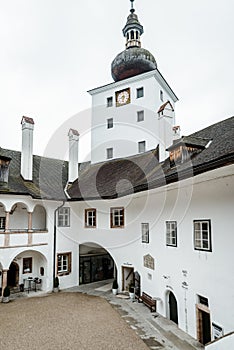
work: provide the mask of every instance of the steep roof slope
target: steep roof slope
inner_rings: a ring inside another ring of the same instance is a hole
[[[169,159],[162,163],[158,163],[156,150],[151,151],[138,155],[122,159],[117,159],[101,163],[90,165],[70,187],[68,193],[72,200],[99,199],[108,199],[120,197],[132,193],[142,191],[166,185],[166,184],[197,175],[204,172],[233,163],[234,157],[234,117],[222,121],[190,135],[190,139],[195,138],[205,139],[208,147],[200,150],[185,162],[171,166]]]
[[[68,165],[66,161],[49,158],[38,156],[33,156],[33,181],[26,181],[20,176],[21,152],[0,148],[0,156],[3,156],[11,158],[9,170],[9,177],[8,184],[0,187],[0,193],[11,194],[31,195],[33,198],[44,199],[66,200],[64,189],[67,181],[68,169]]]

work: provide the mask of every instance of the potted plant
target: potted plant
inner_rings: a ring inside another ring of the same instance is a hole
[[[134,300],[135,298],[135,288],[133,282],[131,281],[129,285],[129,296],[131,300]]]
[[[118,283],[116,279],[114,279],[112,286],[112,293],[115,295],[117,295],[118,291]]]
[[[4,288],[3,295],[3,303],[8,303],[9,302],[10,290],[9,286],[7,286]]]
[[[57,275],[54,280],[54,286],[53,290],[54,292],[58,292],[59,290],[59,279]]]

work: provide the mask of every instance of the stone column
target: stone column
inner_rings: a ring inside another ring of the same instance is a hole
[[[4,245],[5,246],[9,246],[10,244],[10,237],[9,228],[10,214],[9,212],[5,212],[6,216],[5,230]]]
[[[32,231],[33,233],[32,226],[32,212],[28,212],[28,245],[32,245]]]
[[[3,292],[5,288],[7,285],[7,275],[8,269],[3,269],[2,272],[2,298],[3,296]]]

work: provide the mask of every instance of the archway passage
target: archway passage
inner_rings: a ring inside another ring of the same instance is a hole
[[[170,320],[176,323],[177,325],[178,323],[178,315],[177,302],[175,297],[173,293],[171,292],[169,292],[169,312]]]
[[[13,262],[12,262],[9,269],[7,273],[7,285],[12,288],[18,286],[19,282],[19,265],[17,263]]]
[[[114,268],[115,264],[111,256],[105,249],[100,246],[96,244],[90,243],[80,245],[79,262],[79,284],[86,284],[99,281],[110,279],[114,277]]]

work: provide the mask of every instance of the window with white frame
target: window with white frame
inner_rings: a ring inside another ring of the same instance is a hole
[[[137,98],[142,98],[144,95],[144,89],[142,86],[141,88],[137,88],[136,92],[137,94]]]
[[[145,141],[141,141],[139,142],[138,143],[138,153],[144,153],[146,148],[146,142]]]
[[[177,222],[175,221],[166,221],[166,245],[168,246],[172,246],[176,247],[177,245]]]
[[[113,157],[113,148],[108,148],[107,147],[106,152],[107,159],[112,159]]]
[[[113,128],[113,118],[108,118],[107,121],[107,127],[108,129]]]
[[[4,217],[0,217],[0,230],[5,230],[6,218]]]
[[[95,208],[91,208],[89,209],[85,209],[85,227],[88,228],[95,228],[96,226],[96,210]]]
[[[142,111],[137,111],[137,122],[145,121],[144,120],[144,110],[140,110]]]
[[[193,225],[194,223],[194,249],[197,250],[212,251],[211,242],[211,221],[209,220],[194,220]]]
[[[69,274],[71,271],[71,252],[67,253],[61,253],[57,254],[57,274],[60,275],[60,276]]]
[[[142,239],[142,243],[149,243],[149,223],[141,223]]]
[[[69,227],[70,225],[70,208],[66,207],[63,207],[59,209],[58,214],[58,226],[61,227]]]
[[[110,211],[110,224],[111,228],[120,228],[124,227],[124,208],[122,207],[117,207],[115,208],[111,208]]]
[[[107,100],[107,107],[112,107],[113,105],[113,97],[108,97]]]

